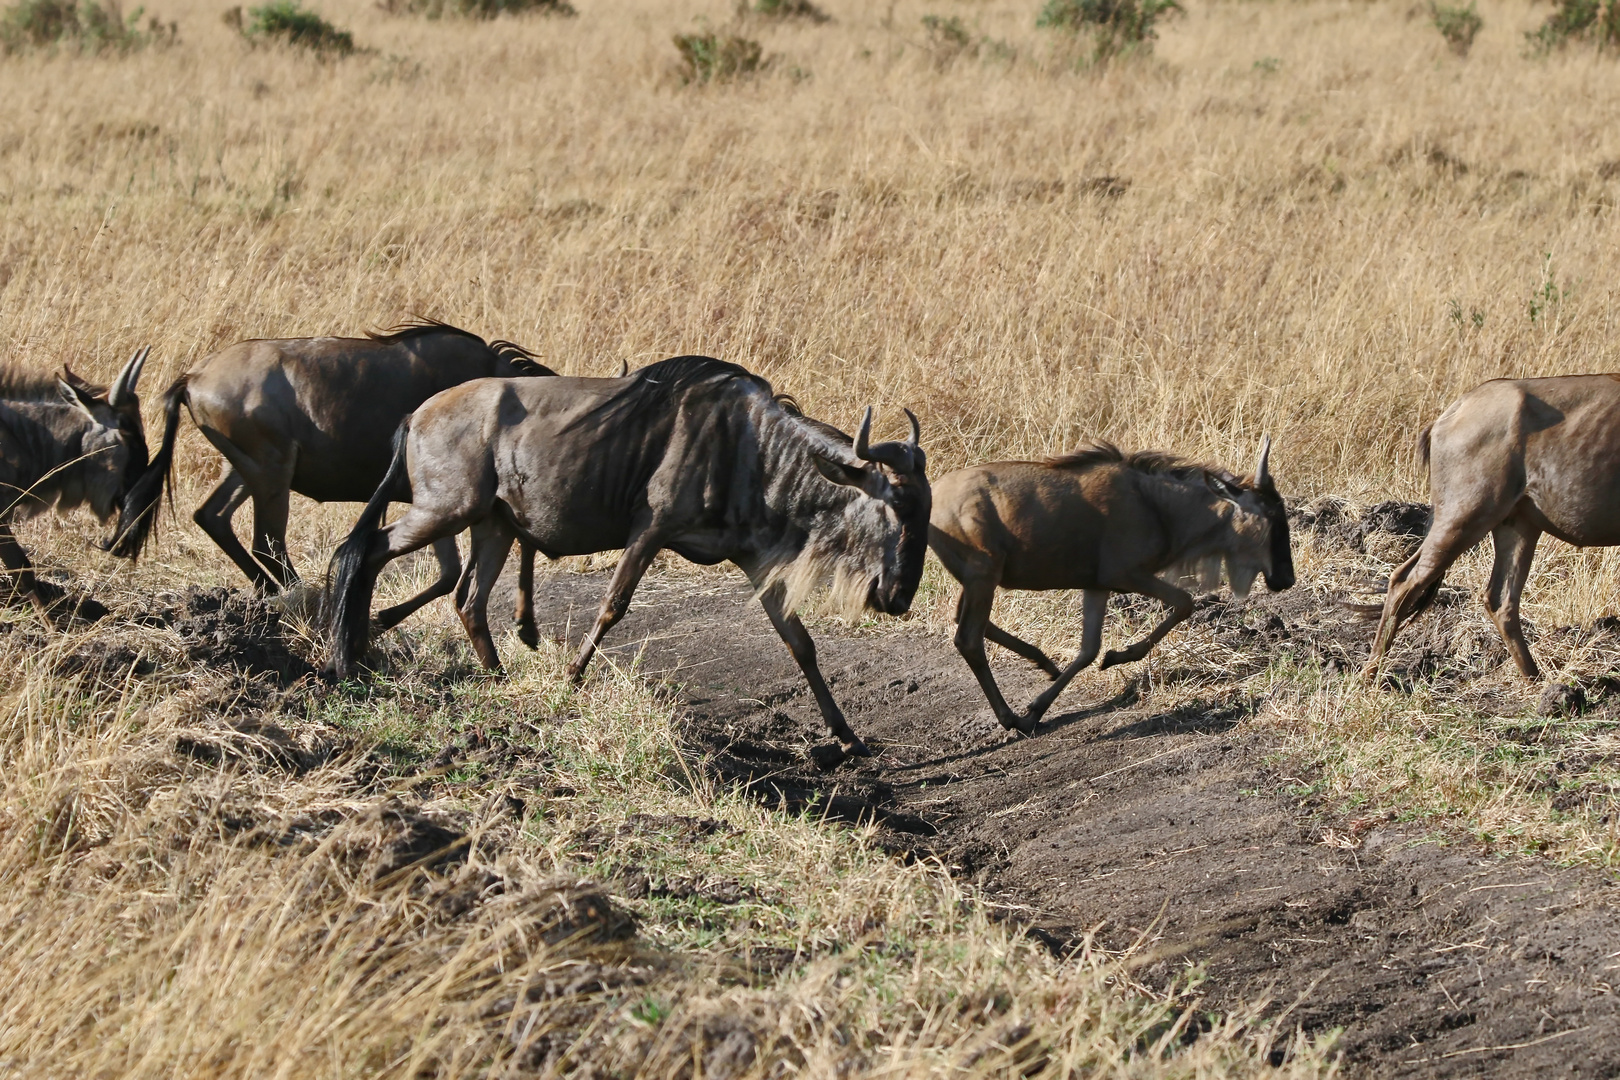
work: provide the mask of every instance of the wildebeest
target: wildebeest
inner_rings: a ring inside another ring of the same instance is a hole
[[[1158,575],[1196,576],[1209,589],[1218,584],[1222,562],[1235,595],[1245,597],[1258,573],[1275,592],[1294,585],[1287,515],[1268,469],[1270,439],[1262,440],[1254,475],[1248,479],[1158,453],[1125,454],[1106,442],[1042,461],[995,462],[952,472],[935,482],[929,545],[963,588],[957,610],[956,647],[974,672],[1000,724],[1029,733],[1073,677],[1097,657],[1109,593],[1137,593],[1163,601],[1172,612],[1144,638],[1123,650],[1107,652],[1100,667],[1139,660],[1194,608],[1191,595]],[[997,587],[1028,590],[1083,589],[1082,651],[1062,672],[1042,651],[989,621]],[[985,655],[985,637],[1035,663],[1054,680],[1021,717],[1012,712],[1001,695]]]
[[[299,580],[285,546],[291,492],[319,501],[368,501],[389,467],[392,435],[402,419],[433,394],[474,378],[554,375],[521,347],[506,341],[488,342],[469,332],[433,320],[420,320],[360,338],[329,337],[243,341],[211,354],[173,382],[163,395],[165,424],[159,451],[129,492],[112,551],[130,557],[138,555],[151,533],[164,487],[171,485],[175,441],[182,407],[225,459],[220,481],[192,518],[263,593],[289,587]],[[390,627],[436,597],[452,591],[460,569],[455,540],[448,536],[435,545],[440,578],[422,594],[378,615],[382,625]],[[252,553],[241,544],[230,523],[233,514],[248,497],[254,504]],[[519,620],[526,642],[537,640],[520,592]],[[525,566],[532,567],[532,552],[525,552]]]
[[[26,596],[47,620],[64,596],[58,586],[37,580],[27,555],[13,534],[12,523],[53,508],[60,513],[84,505],[104,523],[114,515],[131,483],[146,468],[148,453],[136,388],[150,351],[149,347],[135,352],[109,388],[92,385],[65,368],[60,379],[43,379],[12,371],[0,372],[0,558],[13,582],[13,591]],[[82,616],[99,619],[107,609],[86,598],[77,607]]]
[[[828,581],[842,606],[903,615],[919,582],[926,550],[930,491],[914,415],[909,442],[870,443],[870,408],[854,440],[830,426],[803,416],[789,398],[775,396],[765,380],[736,365],[698,355],[660,361],[619,379],[486,380],[450,389],[427,402],[400,427],[387,477],[336,554],[330,570],[333,673],[346,678],[368,647],[368,607],[377,573],[389,560],[470,527],[473,551],[456,593],[461,618],[482,664],[496,670],[500,662],[485,619],[488,596],[516,536],[551,558],[624,549],[598,613],[568,671],[579,679],[603,636],[625,614],[637,584],[658,551],[666,548],[700,565],[730,560],[746,573],[772,623],[801,667],[828,727],[850,754],[867,753],[834,702],[817,668],[815,647],[794,610],[819,582]],[[410,501],[410,509],[386,528],[380,523],[389,500]]]
[[[1488,534],[1493,537],[1495,556],[1484,604],[1522,675],[1534,679],[1539,675],[1519,621],[1520,600],[1540,535],[1547,533],[1576,546],[1620,546],[1620,375],[1600,374],[1486,382],[1453,402],[1419,438],[1419,457],[1429,474],[1433,521],[1418,551],[1392,573],[1365,674],[1374,674],[1401,625],[1432,604],[1447,568]]]

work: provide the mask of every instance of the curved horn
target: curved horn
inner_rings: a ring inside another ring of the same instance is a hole
[[[907,444],[910,449],[914,450],[918,449],[920,441],[920,426],[917,417],[909,408],[905,408],[904,410],[909,421],[910,427],[910,433]]]
[[[1261,441],[1254,473],[1254,483],[1256,487],[1263,487],[1271,483],[1269,472],[1269,456],[1271,445],[1270,435],[1263,435]]]
[[[110,406],[117,407],[123,403],[126,395],[133,395],[151,349],[150,345],[136,351],[119,374],[108,393],[107,400]]]
[[[866,409],[853,446],[854,453],[857,458],[863,460],[872,460],[869,451],[870,433],[873,415],[873,408],[869,405]]]
[[[624,378],[628,375],[629,371],[628,363],[627,359],[621,359],[621,368],[616,378]]]

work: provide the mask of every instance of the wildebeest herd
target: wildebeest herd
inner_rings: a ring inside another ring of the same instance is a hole
[[[37,578],[10,525],[44,510],[87,506],[103,522],[118,518],[104,549],[134,560],[150,539],[171,477],[182,408],[225,460],[218,484],[192,517],[262,593],[298,583],[285,543],[290,494],[367,504],[328,567],[327,614],[334,677],[354,674],[372,636],[449,592],[481,664],[501,666],[486,614],[490,594],[515,542],[521,557],[516,617],[521,640],[534,647],[533,560],[623,550],[604,599],[568,670],[577,681],[660,550],[706,565],[729,561],[741,569],[802,671],[843,754],[867,754],[820,677],[814,643],[795,612],[820,587],[842,611],[908,612],[930,547],[961,587],[955,641],[1003,727],[1029,734],[1071,679],[1097,658],[1109,595],[1135,593],[1164,602],[1170,613],[1141,641],[1102,656],[1101,667],[1139,660],[1194,608],[1186,584],[1215,589],[1223,576],[1240,598],[1260,575],[1274,591],[1294,584],[1287,514],[1271,473],[1267,438],[1248,477],[1156,452],[1125,453],[1101,440],[1058,458],[978,464],[930,481],[916,415],[904,441],[873,443],[869,407],[854,437],[803,414],[793,399],[739,366],[704,356],[680,356],[608,378],[560,377],[523,348],[425,319],[364,337],[243,341],[204,358],[165,390],[160,450],[149,458],[136,388],[151,350],[136,351],[109,388],[91,385],[65,368],[55,380],[0,373],[0,482],[11,494],[0,516],[0,554],[16,595],[48,620],[103,617],[106,608]],[[1543,531],[1578,545],[1620,545],[1620,476],[1606,447],[1620,424],[1620,375],[1489,381],[1452,404],[1419,439],[1433,494],[1434,522],[1419,551],[1392,573],[1366,672],[1375,672],[1399,627],[1432,602],[1447,567],[1489,532],[1497,555],[1484,601],[1521,673],[1537,677],[1517,612],[1536,543]],[[996,589],[1082,591],[1082,648],[1066,668],[989,620]],[[388,561],[431,545],[440,577],[419,595],[372,616],[374,581]],[[1054,680],[1020,715],[1005,703],[985,656],[986,639],[1032,661]],[[251,548],[239,541],[230,519],[251,498],[254,516]],[[470,533],[470,556],[462,567],[455,538]],[[409,504],[398,520],[383,524],[389,502]]]

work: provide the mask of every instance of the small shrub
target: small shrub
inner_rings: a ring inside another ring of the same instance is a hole
[[[1120,53],[1149,49],[1157,34],[1156,25],[1163,17],[1185,12],[1179,0],[1046,0],[1036,22],[1037,27],[1068,30],[1072,32],[1090,31],[1094,36],[1094,55],[1098,61]]]
[[[757,41],[731,34],[707,33],[675,35],[673,41],[682,58],[682,78],[685,83],[727,81],[754,74],[763,67],[763,49]]]
[[[351,33],[338,29],[315,12],[302,8],[298,0],[272,0],[267,4],[247,9],[245,17],[240,6],[226,12],[225,21],[250,41],[256,43],[280,40],[288,44],[324,54],[349,55],[357,51]]]
[[[927,48],[939,68],[948,67],[959,55],[970,54],[987,61],[1010,63],[1016,59],[1017,49],[1007,42],[982,36],[976,41],[960,17],[952,16],[925,15],[920,19],[928,38]]]
[[[9,53],[24,49],[69,44],[88,52],[100,52],[109,49],[127,51],[153,44],[172,44],[177,38],[177,25],[172,22],[166,25],[153,17],[144,31],[137,27],[145,9],[138,9],[126,20],[114,0],[20,0],[0,12],[0,48]]]
[[[754,0],[751,7],[747,0],[738,0],[737,9],[739,15],[751,14],[780,19],[802,19],[819,24],[831,21],[831,17],[810,0]]]
[[[502,14],[527,14],[532,13],[568,17],[577,16],[577,11],[568,0],[381,0],[380,6],[390,14],[409,15],[422,15],[433,20],[447,16],[480,19],[492,19]]]
[[[1472,0],[1465,6],[1444,6],[1430,1],[1431,20],[1446,42],[1449,49],[1459,57],[1466,57],[1483,23]]]
[[[960,51],[973,43],[971,37],[960,17],[945,17],[934,15],[925,15],[921,21],[927,33],[931,49],[938,51],[943,49]]]
[[[1525,33],[1528,49],[1532,54],[1543,55],[1564,47],[1573,41],[1595,40],[1600,49],[1620,47],[1620,0],[1555,0],[1555,9],[1537,30]]]

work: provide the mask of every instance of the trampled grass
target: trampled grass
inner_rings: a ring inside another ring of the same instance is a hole
[[[579,1068],[629,1076],[952,1075],[1240,1076],[1264,1069],[1275,1047],[1291,1055],[1281,1075],[1325,1075],[1324,1048],[1246,1016],[1211,1022],[1199,1012],[1195,980],[1156,994],[1132,982],[1126,966],[1088,948],[1057,959],[933,864],[900,865],[860,830],[768,810],[695,779],[677,754],[669,707],[629,673],[603,667],[578,691],[566,685],[559,646],[516,659],[505,681],[448,679],[441,626],[406,633],[416,647],[440,646],[401,680],[294,694],[266,710],[265,687],[174,661],[174,635],[146,630],[146,653],[170,661],[147,677],[101,665],[63,680],[64,655],[95,648],[92,634],[62,635],[40,652],[18,626],[4,644],[12,677],[0,723],[0,908],[9,946],[0,962],[0,1062],[19,1075],[111,1072],[126,1076],[567,1074]]]

